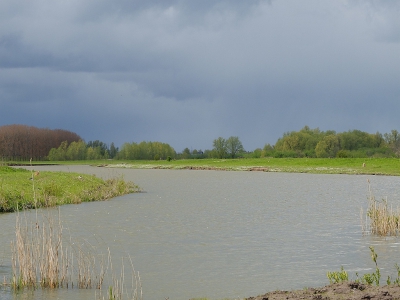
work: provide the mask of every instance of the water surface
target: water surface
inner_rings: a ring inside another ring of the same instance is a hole
[[[140,275],[143,287],[144,299],[186,299],[204,297],[215,299],[248,297],[278,289],[288,290],[328,284],[325,272],[339,270],[342,265],[352,274],[372,271],[373,266],[368,247],[374,245],[383,275],[395,274],[394,263],[400,262],[399,239],[363,236],[361,231],[360,208],[366,208],[368,191],[367,178],[371,181],[374,192],[378,198],[387,196],[389,201],[397,205],[400,182],[398,177],[380,176],[330,175],[220,171],[110,169],[85,166],[45,166],[34,170],[58,170],[94,174],[106,178],[121,176],[141,186],[145,193],[127,195],[107,201],[62,206],[60,211],[65,231],[79,242],[88,243],[97,251],[105,253],[109,247],[114,259],[130,256]],[[11,274],[9,245],[14,233],[15,214],[0,215],[0,276]],[[46,299],[90,299],[95,291],[82,291],[74,289],[46,293]],[[16,298],[22,299],[42,299],[41,291],[27,297],[26,293]],[[0,297],[15,299],[5,292],[0,292]]]

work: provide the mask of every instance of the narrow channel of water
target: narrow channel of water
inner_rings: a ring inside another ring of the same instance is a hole
[[[360,207],[366,208],[368,191],[367,178],[369,178],[376,197],[385,197],[396,206],[399,202],[400,177],[296,174],[278,173],[175,170],[145,170],[100,168],[85,166],[34,167],[38,170],[58,170],[94,174],[106,178],[124,175],[125,180],[132,180],[144,189],[145,193],[126,195],[108,201],[62,206],[60,211],[65,232],[82,244],[89,244],[100,253],[106,253],[109,247],[114,261],[118,261],[123,256],[132,258],[135,268],[140,274],[143,287],[144,299],[186,299],[204,297],[213,299],[249,297],[276,289],[294,289],[328,284],[326,272],[340,269],[342,265],[352,274],[370,272],[374,266],[370,258],[369,246],[373,245],[378,253],[378,262],[385,277],[389,274],[395,275],[394,263],[400,262],[399,239],[363,236],[361,231]],[[0,215],[0,277],[11,275],[10,242],[14,237],[15,214]],[[94,291],[83,291],[75,289],[46,293],[46,299],[90,299],[89,294],[94,298]],[[26,292],[16,297],[4,291],[0,291],[0,297],[11,299],[42,299],[41,291],[28,296]]]

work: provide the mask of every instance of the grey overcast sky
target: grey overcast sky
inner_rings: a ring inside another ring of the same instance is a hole
[[[356,129],[372,133],[385,133],[400,127],[400,1],[394,0],[214,0],[79,0],[57,1],[1,0],[0,5],[0,125],[20,124],[53,129],[59,128],[77,132],[85,141],[98,140],[120,146],[125,142],[158,141],[170,144],[179,153],[186,147],[199,150],[212,149],[213,140],[220,137],[238,136],[248,152],[273,143],[287,131],[299,130],[305,126],[340,132]]]

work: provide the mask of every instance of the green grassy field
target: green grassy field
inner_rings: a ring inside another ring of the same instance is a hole
[[[388,175],[400,175],[400,159],[363,159],[359,158],[347,159],[328,159],[306,158],[261,158],[259,159],[214,159],[190,160],[162,161],[139,161],[123,162],[126,164],[116,161],[108,164],[116,166],[135,168],[158,168],[181,169],[216,169],[225,170],[248,171],[283,172],[306,173],[335,174],[365,174]]]
[[[322,159],[316,158],[259,158],[257,159],[193,159],[185,160],[131,161],[109,160],[90,161],[52,162],[54,164],[82,164],[125,168],[170,169],[210,169],[240,171],[248,171],[252,170],[256,171],[275,172],[309,173],[328,174],[364,174],[387,175],[400,175],[400,159],[394,158],[338,158],[332,159],[326,158]]]
[[[56,172],[44,172],[36,173],[22,169],[18,169],[2,166],[0,166],[0,212],[9,212],[29,208],[49,207],[57,205],[109,199],[121,195],[137,191],[140,189],[131,182],[126,182],[121,178],[110,179],[105,181],[94,176],[74,173]]]

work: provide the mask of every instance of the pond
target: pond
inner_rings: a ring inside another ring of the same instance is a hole
[[[356,271],[360,274],[374,271],[374,265],[370,257],[369,246],[373,246],[378,254],[378,262],[385,282],[387,275],[396,275],[395,263],[400,262],[399,239],[395,237],[380,238],[362,234],[360,208],[367,209],[368,179],[377,198],[387,197],[396,207],[399,199],[400,177],[384,176],[326,175],[258,172],[124,169],[83,166],[36,166],[35,170],[56,170],[94,174],[104,178],[123,176],[127,180],[133,181],[143,189],[143,193],[131,194],[105,201],[62,206],[60,212],[64,232],[71,238],[94,249],[100,253],[110,253],[117,266],[122,257],[131,257],[135,270],[140,273],[144,299],[185,299],[206,297],[212,299],[252,297],[278,288],[287,290],[328,285],[327,271],[338,271],[342,265],[354,279]],[[11,260],[10,241],[14,239],[14,231],[16,214],[2,214],[0,218],[0,278],[11,276]],[[0,290],[0,299],[42,299],[44,293],[46,299],[95,299],[95,290],[68,289],[48,292],[23,292],[15,296],[4,290]]]

